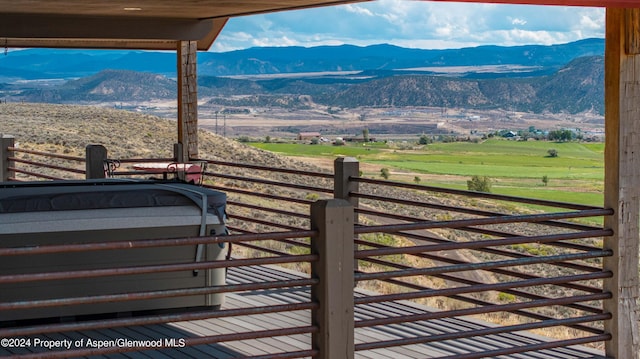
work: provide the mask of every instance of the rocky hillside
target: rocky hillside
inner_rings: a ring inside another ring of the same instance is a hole
[[[247,110],[259,107],[277,107],[289,109],[307,108],[311,102],[329,107],[347,108],[366,107],[406,107],[410,106],[449,107],[476,109],[498,109],[538,113],[578,113],[587,111],[604,114],[604,61],[601,55],[576,59],[550,75],[525,77],[475,78],[468,74],[446,75],[415,72],[411,73],[392,71],[367,71],[354,76],[348,75],[336,76],[320,75],[286,78],[225,78],[201,76],[199,80],[199,97],[210,98],[208,105],[222,107],[235,107]],[[106,70],[92,76],[70,81],[60,85],[50,85],[24,90],[17,88],[0,89],[1,93],[11,93],[8,101],[18,101],[58,103],[147,101],[161,99],[175,99],[177,86],[175,81],[161,75],[119,70]]]
[[[156,74],[121,70],[106,70],[92,76],[69,81],[59,86],[52,86],[29,89],[21,93],[21,98],[31,101],[54,103],[59,103],[85,101],[145,101],[151,99],[167,99],[176,98],[177,88],[176,82],[164,76]]]
[[[386,77],[351,86],[343,90],[314,98],[316,102],[339,107],[375,106],[392,107],[416,106],[472,108],[476,109],[491,108],[512,109],[517,111],[541,113],[547,112],[558,113],[577,113],[585,111],[591,111],[604,114],[604,59],[600,55],[576,59],[555,73],[548,76],[527,78],[471,79],[439,76],[411,75]]]

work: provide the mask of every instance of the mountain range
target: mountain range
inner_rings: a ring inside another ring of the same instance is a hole
[[[360,47],[349,45],[306,48],[297,47],[255,48],[224,53],[198,53],[199,94],[203,97],[211,97],[210,106],[281,106],[296,108],[308,106],[310,101],[330,107],[387,106],[440,106],[494,109],[499,108],[536,112],[563,112],[576,113],[584,111],[604,112],[604,89],[604,39],[589,39],[561,45],[504,47],[492,46],[446,50],[428,50],[410,49],[387,45]],[[176,54],[166,52],[29,49],[9,52],[6,56],[0,56],[0,95],[11,100],[62,103],[78,102],[139,101],[176,98]]]

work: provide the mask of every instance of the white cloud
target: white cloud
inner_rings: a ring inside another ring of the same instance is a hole
[[[369,10],[360,6],[348,4],[348,5],[344,6],[348,13],[349,12],[367,16],[374,16],[374,14]]]
[[[400,46],[420,48],[455,48],[490,44],[501,45],[548,44],[569,42],[589,37],[604,37],[604,10],[595,8],[547,6],[481,4],[399,0],[379,0],[370,2],[251,16],[231,19],[214,44],[211,51],[226,51],[254,46],[303,46],[336,45],[346,43],[364,46],[379,43],[390,43]]]

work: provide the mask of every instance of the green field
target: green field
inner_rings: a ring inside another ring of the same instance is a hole
[[[251,145],[270,151],[290,156],[323,157],[349,156],[358,158],[362,163],[377,165],[377,168],[388,168],[391,173],[390,180],[413,181],[416,176],[421,178],[419,183],[452,188],[466,189],[466,182],[472,175],[489,176],[493,182],[492,192],[509,195],[595,205],[603,205],[603,193],[604,163],[603,157],[604,143],[580,143],[574,142],[560,143],[540,141],[521,142],[498,139],[491,139],[480,143],[463,142],[431,144],[413,149],[400,149],[392,146],[355,144],[344,146],[266,143],[255,143]],[[548,157],[548,150],[554,148],[558,153],[558,157]],[[379,172],[365,173],[366,176],[379,176]],[[547,176],[548,182],[546,186],[542,181],[543,176]]]

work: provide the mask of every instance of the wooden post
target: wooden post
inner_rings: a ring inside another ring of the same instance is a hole
[[[190,158],[198,158],[198,147],[197,132],[198,128],[197,109],[198,104],[197,99],[197,41],[178,41],[178,67],[177,71],[178,87],[178,143],[182,144],[184,149],[182,158],[176,158],[181,162],[188,162]]]
[[[184,156],[184,148],[182,144],[183,143],[174,143],[173,151],[174,159],[177,161],[181,160]]]
[[[106,177],[105,172],[105,161],[107,158],[107,151],[105,147],[101,145],[86,145],[86,179],[100,179]]]
[[[351,178],[360,176],[359,162],[356,158],[350,157],[338,157],[334,162],[334,198],[339,199],[343,199],[349,202],[354,208],[358,208],[359,204],[359,198],[350,195],[350,193],[359,191],[359,183],[349,179]],[[354,225],[359,223],[358,215],[354,210]],[[358,260],[354,259],[354,269],[358,271],[359,267]],[[354,244],[354,250],[357,250],[357,245]],[[356,239],[357,235],[353,238]]]
[[[15,172],[9,169],[15,167],[14,161],[10,161],[9,158],[14,156],[14,152],[8,148],[15,147],[15,137],[8,135],[2,135],[0,138],[0,182],[5,181],[9,181],[10,179],[15,177]]]
[[[604,248],[613,250],[613,256],[605,258],[603,268],[613,273],[613,278],[604,280],[604,290],[612,292],[613,298],[605,301],[604,310],[612,314],[613,318],[605,322],[605,331],[613,336],[612,340],[606,343],[606,356],[618,359],[640,359],[640,334],[638,330],[638,301],[639,297],[638,256],[640,236],[640,90],[640,57],[637,53],[637,40],[639,34],[640,9],[630,9],[608,8],[606,15],[605,84],[605,201],[604,206],[615,210],[615,214],[605,218],[605,227],[613,229],[615,235],[605,239]]]
[[[350,192],[357,192],[359,188],[358,182],[352,181],[351,182],[350,177],[359,177],[359,162],[357,159],[350,157],[339,157],[334,162],[334,171],[335,175],[334,186],[334,198],[337,198],[346,200],[352,204],[354,208],[358,208],[358,198],[350,196]]]
[[[312,334],[312,344],[314,348],[319,350],[319,359],[354,359],[354,303],[353,290],[354,284],[353,251],[354,241],[353,208],[347,201],[339,199],[319,200],[311,205],[311,229],[316,230],[320,233],[311,239],[311,252],[319,256],[319,260],[311,264],[312,276],[319,279],[319,283],[311,287],[311,295],[313,300],[319,303],[319,308],[312,310],[312,323],[319,327],[319,331]]]

